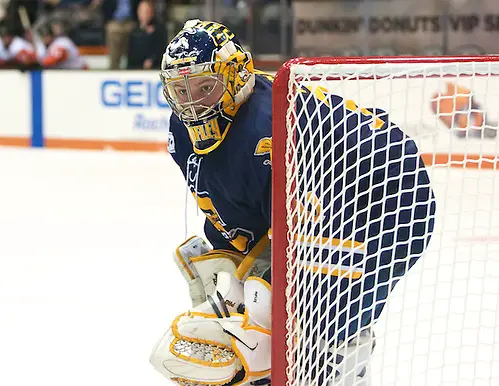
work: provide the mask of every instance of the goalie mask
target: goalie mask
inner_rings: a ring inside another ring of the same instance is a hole
[[[162,60],[160,77],[163,84],[163,92],[173,111],[186,126],[195,152],[199,154],[206,154],[217,148],[226,136],[235,115],[241,105],[252,93],[254,85],[254,70],[251,54],[244,51],[234,35],[223,25],[213,22],[206,22],[195,19],[188,21],[167,47]]]

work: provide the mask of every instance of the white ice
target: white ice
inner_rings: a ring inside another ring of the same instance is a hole
[[[19,149],[0,148],[0,386],[49,386],[159,386],[169,384],[148,362],[151,348],[176,315],[188,308],[189,298],[183,281],[171,259],[172,250],[185,238],[184,215],[185,186],[180,171],[169,155],[160,154]],[[397,288],[376,328],[378,343],[373,365],[375,386],[436,385],[499,385],[499,172],[443,170],[434,172],[433,179],[440,205],[436,235],[425,258]],[[202,232],[203,215],[195,211],[193,201],[189,195],[188,235]]]
[[[185,285],[171,258],[172,251],[184,238],[184,211],[185,187],[181,173],[169,155],[165,154],[39,150],[2,148],[0,154],[0,386],[48,385],[53,386],[168,385],[168,381],[153,369],[148,360],[153,345],[165,331],[174,317],[188,308],[190,303]],[[190,210],[189,234],[201,232],[203,217]]]
[[[373,386],[457,386],[472,386],[499,385],[499,172],[495,170],[481,170],[440,167],[429,168],[437,203],[437,211],[434,234],[427,251],[406,277],[396,287],[376,326],[377,344],[373,366]]]

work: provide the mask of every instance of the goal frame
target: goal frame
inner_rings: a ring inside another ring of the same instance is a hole
[[[272,132],[272,252],[272,386],[285,386],[288,382],[286,371],[287,366],[286,355],[286,285],[286,249],[288,245],[287,236],[288,231],[286,218],[286,116],[288,105],[288,97],[290,72],[293,65],[311,65],[320,64],[324,65],[387,64],[443,63],[499,62],[499,55],[490,55],[486,56],[434,56],[418,57],[414,56],[382,57],[302,57],[291,59],[284,63],[277,72],[273,84],[272,107],[273,115]]]

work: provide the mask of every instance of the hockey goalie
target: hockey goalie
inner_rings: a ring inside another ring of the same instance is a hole
[[[171,117],[169,144],[171,155],[180,168],[199,207],[206,214],[205,235],[210,244],[196,236],[185,241],[174,253],[175,260],[187,282],[192,301],[191,307],[176,318],[154,347],[150,358],[153,368],[178,385],[262,385],[271,383],[271,272],[270,268],[272,103],[272,77],[255,70],[251,56],[226,27],[214,22],[190,20],[165,49],[160,74],[166,98],[174,113]],[[435,204],[427,173],[414,142],[397,127],[383,110],[360,108],[353,102],[319,88],[302,87],[301,110],[306,112],[298,117],[296,141],[314,146],[296,147],[299,157],[314,165],[320,156],[321,167],[298,171],[303,177],[297,189],[308,197],[314,197],[324,205],[313,207],[314,219],[301,226],[303,240],[312,245],[315,254],[298,257],[305,270],[297,273],[305,284],[297,295],[324,315],[314,330],[303,329],[299,341],[309,354],[298,359],[309,380],[302,385],[370,385],[369,365],[376,341],[372,329],[394,285],[419,259],[428,244],[434,225]],[[319,275],[311,276],[306,272],[317,271],[317,260],[321,261]],[[362,248],[339,247],[360,244]],[[321,240],[333,240],[328,246]]]

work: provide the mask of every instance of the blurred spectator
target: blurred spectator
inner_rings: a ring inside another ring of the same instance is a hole
[[[80,55],[78,49],[74,43],[69,37],[65,35],[62,23],[58,22],[48,22],[36,29],[41,41],[37,45],[37,59],[43,68],[64,69],[87,69],[85,61]]]
[[[0,20],[3,20],[5,17],[7,12],[7,8],[10,0],[0,0]]]
[[[76,44],[91,45],[97,43],[97,45],[104,45],[103,35],[102,16],[97,10],[102,0],[39,0],[41,5],[40,8],[40,13],[36,23],[36,28],[53,20],[59,20],[64,22],[71,27],[67,29],[66,35],[71,37]]]
[[[106,44],[108,49],[110,62],[110,69],[119,69],[122,56],[126,56],[128,52],[129,40],[130,33],[136,25],[137,15],[137,11],[139,0],[97,0],[102,3],[102,9],[106,30]]]
[[[36,56],[34,46],[28,41],[16,35],[16,27],[12,24],[5,24],[0,26],[0,38],[3,48],[4,56],[3,63],[3,67],[27,69],[37,67]]]
[[[6,12],[5,19],[9,24],[12,32],[16,35],[23,36],[24,34],[25,28],[29,28],[30,25],[33,25],[37,17],[39,4],[38,1],[28,0],[10,0],[7,7]],[[20,15],[22,10],[26,15],[28,20],[27,21],[29,25],[24,25]]]
[[[90,20],[93,16],[95,10],[99,4],[98,0],[41,0],[44,5],[44,9],[50,19],[56,19],[69,21],[73,24],[79,24]],[[43,23],[47,22],[43,19]]]
[[[159,68],[161,61],[162,55],[167,43],[167,36],[166,29],[155,16],[155,11],[153,3],[147,0],[142,0],[138,7],[137,13],[139,24],[132,32],[130,36],[127,69],[144,69]]]

